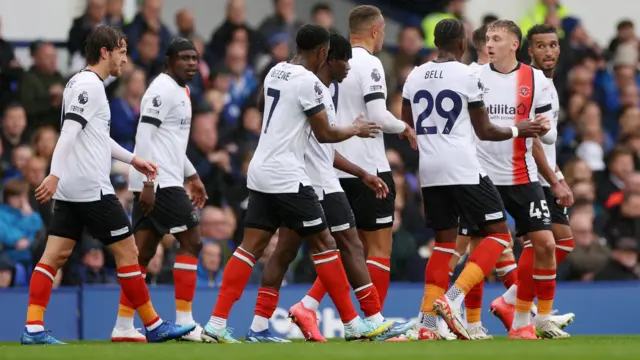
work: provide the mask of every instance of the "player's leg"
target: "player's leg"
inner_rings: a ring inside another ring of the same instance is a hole
[[[453,275],[456,267],[462,256],[466,254],[470,243],[471,237],[460,233],[464,226],[461,220],[460,229],[458,235],[456,239],[456,244],[455,253],[453,254],[449,263],[449,271],[450,279]]]
[[[233,338],[231,329],[227,328],[227,320],[234,303],[239,300],[249,280],[255,262],[261,256],[280,223],[280,216],[277,211],[276,194],[268,194],[250,190],[248,207],[245,219],[245,225],[243,239],[240,246],[236,249],[225,267],[222,283],[212,315],[202,332],[202,338],[204,342],[231,343],[240,343]]]
[[[44,326],[44,316],[50,297],[54,280],[58,270],[65,264],[73,249],[77,239],[80,239],[83,226],[73,214],[73,204],[62,201],[56,201],[44,253],[36,265],[30,280],[28,305],[25,329],[21,337],[21,343],[26,345],[35,344],[63,344],[46,332]]]
[[[482,325],[481,316],[484,285],[485,281],[481,281],[473,287],[464,299],[465,311],[467,326],[471,340],[486,340],[494,338],[487,334],[487,330]],[[473,253],[483,240],[483,237],[473,236],[470,239],[469,253]]]
[[[480,178],[479,185],[463,185],[457,186],[453,189],[454,201],[457,213],[464,214],[465,218],[474,221],[486,236],[471,254],[462,272],[452,287],[450,287],[446,294],[435,301],[433,305],[437,313],[443,317],[453,332],[461,338],[469,340],[470,336],[464,325],[460,313],[460,309],[465,297],[475,285],[483,281],[488,274],[494,267],[498,258],[510,241],[510,236],[505,218],[504,206],[496,189],[488,177]]]
[[[490,312],[500,320],[507,331],[509,331],[513,322],[516,300],[516,296],[518,287],[517,282],[517,264],[513,252],[513,242],[511,242],[508,248],[503,251],[496,265],[496,272],[506,289],[502,295],[492,301],[490,305]]]

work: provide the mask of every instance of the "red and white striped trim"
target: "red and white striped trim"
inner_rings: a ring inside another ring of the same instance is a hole
[[[538,275],[534,274],[533,277],[534,280],[552,280],[556,279],[556,274],[550,275]]]
[[[261,289],[260,291],[259,289],[259,293],[260,293],[272,296],[274,297],[278,297],[278,294],[265,290]]]
[[[502,254],[506,254],[511,253],[513,252],[512,248],[505,248],[502,253]]]
[[[322,258],[317,260],[314,260],[314,264],[317,265],[330,262],[335,260],[338,259],[338,255],[337,254],[326,258]],[[313,256],[318,256],[316,255],[315,255]]]
[[[509,245],[509,242],[499,238],[492,236],[488,236],[487,239],[489,239],[493,240],[506,247],[510,246]]]
[[[355,293],[362,291],[374,285],[371,283],[369,283],[367,284],[355,289],[354,290]]]
[[[163,322],[163,320],[159,317],[157,317],[157,318],[154,322],[147,326],[145,326],[147,330],[152,331],[160,326]]]
[[[55,276],[48,271],[47,269],[37,266],[34,269],[34,271],[37,271],[43,274],[49,278],[53,283]]]
[[[366,263],[377,267],[388,272],[390,272],[390,267],[384,265],[380,263],[373,260],[366,260]]]
[[[526,248],[532,248],[533,246],[530,240],[525,241],[523,244],[525,249]]]
[[[318,253],[312,255],[315,256],[320,256],[325,255],[336,252],[340,252],[339,251],[338,249],[330,249],[332,250],[328,250]]]
[[[239,246],[233,254],[235,257],[246,263],[251,267],[253,268],[255,264],[254,256],[245,250],[240,247]]]
[[[175,264],[174,262],[174,269],[184,270],[193,271],[197,271],[197,264],[193,264],[183,263],[176,262]]]
[[[455,249],[451,249],[438,246],[435,246],[434,249],[434,251],[439,251],[447,253],[454,255],[456,255],[460,257],[460,254],[455,251]]]
[[[560,249],[566,252],[571,253],[573,251],[574,247],[565,246],[557,245],[556,244],[556,248]]]
[[[141,271],[132,271],[134,272],[122,273],[117,273],[117,276],[120,278],[129,278],[142,275]]]
[[[499,277],[505,276],[506,275],[517,268],[517,264],[511,264],[500,268],[496,268],[496,272]]]

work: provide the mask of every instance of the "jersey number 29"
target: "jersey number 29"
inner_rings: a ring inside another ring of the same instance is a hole
[[[438,129],[436,125],[428,126],[422,125],[424,121],[431,116],[435,106],[436,113],[442,118],[447,120],[443,129],[442,134],[446,135],[450,133],[462,110],[462,100],[459,94],[451,90],[443,90],[438,93],[434,99],[433,95],[427,90],[420,90],[414,95],[413,102],[415,104],[419,104],[421,100],[425,99],[427,101],[427,105],[424,111],[419,114],[415,126],[417,136],[418,135],[427,135],[438,134]],[[454,103],[450,110],[444,110],[443,103],[445,99],[449,99]]]

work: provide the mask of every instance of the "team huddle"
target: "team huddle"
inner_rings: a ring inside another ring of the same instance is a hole
[[[301,26],[296,37],[296,54],[291,61],[277,64],[268,72],[257,104],[263,114],[261,137],[248,169],[249,196],[243,239],[226,266],[213,314],[203,328],[194,319],[190,308],[195,294],[197,262],[201,247],[197,209],[206,202],[206,189],[186,155],[192,117],[188,83],[195,75],[199,57],[193,44],[184,38],[171,41],[166,54],[165,71],[152,82],[143,97],[134,153],[127,152],[110,138],[110,113],[103,82],[107,76],[119,76],[126,59],[126,39],[119,29],[107,26],[94,27],[86,42],[87,68],[70,79],[64,91],[61,135],[53,155],[51,172],[36,191],[38,201],[56,200],[46,248],[32,275],[23,344],[63,344],[45,331],[43,319],[57,271],[64,265],[84,228],[113,251],[122,292],[112,342],[161,342],[174,339],[223,343],[239,343],[226,323],[234,303],[241,298],[254,266],[277,230],[280,239],[264,270],[253,319],[244,339],[248,342],[291,342],[270,333],[269,321],[277,307],[282,280],[304,239],[310,250],[318,277],[307,294],[288,313],[307,341],[325,342],[315,317],[320,302],[327,293],[341,316],[346,341],[490,339],[480,317],[484,279],[495,268],[507,291],[491,303],[491,312],[502,321],[511,339],[568,338],[564,328],[574,320],[574,314],[553,315],[556,267],[574,247],[566,212],[574,199],[555,163],[555,143],[557,135],[558,98],[552,79],[560,50],[556,29],[543,25],[534,26],[527,35],[532,66],[515,60],[522,36],[514,22],[499,20],[475,31],[473,41],[479,61],[469,66],[459,62],[468,47],[463,23],[454,19],[441,20],[434,29],[438,58],[413,69],[404,84],[401,120],[386,109],[387,88],[382,63],[373,54],[383,47],[385,23],[379,8],[359,5],[349,15],[350,40],[314,25]],[[397,134],[419,152],[419,173],[427,225],[435,231],[435,246],[425,271],[425,290],[417,322],[387,321],[382,312],[389,285],[395,190],[382,133]],[[144,279],[146,267],[165,234],[173,234],[181,246],[174,265],[176,323],[163,320],[154,310]],[[111,157],[131,164],[129,190],[134,193],[135,205],[130,223],[109,181]],[[506,220],[507,211],[516,221],[516,237],[524,236],[524,249],[517,265],[511,251],[512,239]],[[450,272],[467,248],[471,254],[459,278],[449,287]],[[145,335],[133,326],[136,312],[144,324]],[[359,303],[361,317],[350,300],[352,288]]]

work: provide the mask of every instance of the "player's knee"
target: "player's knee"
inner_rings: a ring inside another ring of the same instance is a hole
[[[328,230],[324,230],[324,231],[309,237],[308,238],[312,253],[319,253],[324,252],[329,250],[333,250],[337,249],[336,241],[335,240]]]
[[[363,243],[359,240],[357,236],[353,237],[347,237],[342,234],[334,237],[341,252],[344,257],[353,257],[360,256],[364,257],[364,248]]]
[[[550,238],[538,239],[536,241],[532,241],[533,246],[535,254],[535,256],[541,259],[547,259],[552,258],[555,254],[555,241],[551,236]]]
[[[115,243],[110,246],[109,247],[114,256],[116,260],[117,266],[124,266],[129,265],[138,264],[139,255],[139,251],[132,236],[131,237]]]
[[[63,266],[71,255],[73,248],[69,249],[61,249],[52,254],[52,253],[47,254],[46,252],[43,256],[40,262],[53,265],[54,267],[59,268]]]

